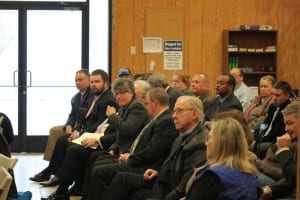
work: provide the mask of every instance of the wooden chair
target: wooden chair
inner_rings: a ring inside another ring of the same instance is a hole
[[[4,167],[6,170],[11,169],[13,169],[17,162],[17,158],[10,158],[0,153],[0,167]]]
[[[8,193],[10,189],[10,186],[12,182],[12,177],[4,167],[0,167],[0,200],[6,200],[7,198]]]

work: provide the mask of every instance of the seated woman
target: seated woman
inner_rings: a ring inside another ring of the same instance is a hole
[[[258,128],[259,125],[263,123],[267,115],[268,109],[272,102],[272,90],[274,83],[275,85],[275,80],[273,76],[269,75],[268,75],[261,77],[259,85],[259,94],[253,101],[249,107],[245,112],[245,116],[248,121],[250,128],[250,129],[254,130]]]
[[[213,124],[206,143],[207,149],[207,163],[203,166],[196,170],[194,174],[189,181],[187,185],[187,192],[186,199],[190,200],[199,199],[204,199],[208,200],[213,199],[229,199],[233,200],[238,199],[249,200],[253,200],[257,199],[257,182],[256,178],[257,170],[248,160],[248,146],[244,130],[238,121],[229,117],[228,118],[216,119]]]
[[[173,87],[180,91],[186,95],[192,95],[192,92],[189,90],[190,84],[189,76],[184,74],[178,73],[180,72],[175,71],[173,74],[172,79],[172,87]]]

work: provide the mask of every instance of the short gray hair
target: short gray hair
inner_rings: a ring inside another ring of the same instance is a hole
[[[145,97],[147,93],[150,89],[151,87],[149,83],[147,81],[143,80],[135,80],[134,83],[135,86],[140,86],[141,90],[141,94],[144,98]]]
[[[151,86],[152,87],[159,87],[166,88],[168,85],[168,81],[164,75],[160,73],[154,73],[150,75],[147,81],[148,81],[148,82]]]
[[[198,98],[194,96],[193,96],[183,95],[185,96],[181,96],[176,100],[179,101],[187,101],[189,108],[190,109],[197,110],[199,112],[198,119],[199,122],[202,122],[204,118],[203,105],[202,101]]]
[[[299,118],[299,109],[300,105],[299,102],[295,101],[294,101],[289,104],[281,111],[283,115],[286,115],[293,114],[297,117],[295,118]]]

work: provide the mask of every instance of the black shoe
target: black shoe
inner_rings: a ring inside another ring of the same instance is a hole
[[[59,184],[59,178],[55,176],[52,176],[51,178],[46,181],[40,182],[40,186],[41,185],[46,187],[55,186]]]
[[[68,195],[71,196],[81,196],[82,194],[82,188],[79,184],[78,186],[75,182],[74,186],[71,187],[68,191]]]
[[[29,180],[37,182],[40,182],[49,180],[50,176],[50,175],[43,172],[41,172],[37,174],[32,177],[29,178]]]
[[[41,200],[69,200],[69,196],[66,194],[59,193],[55,192],[53,192],[53,193],[49,195],[49,196],[45,198],[46,197],[41,198]]]

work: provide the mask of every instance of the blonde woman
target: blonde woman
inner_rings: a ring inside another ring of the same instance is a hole
[[[244,130],[238,121],[230,117],[226,118],[218,119],[213,123],[212,128],[209,134],[206,142],[207,150],[207,161],[206,165],[198,169],[197,170],[194,177],[192,177],[187,185],[187,194],[186,199],[189,200],[203,199],[208,200],[223,199],[238,200],[236,199],[253,200],[257,199],[257,181],[256,177],[257,171],[255,167],[248,161],[248,146]]]
[[[275,80],[273,76],[269,75],[268,75],[261,77],[259,85],[259,95],[254,99],[249,107],[245,112],[245,116],[248,121],[250,128],[253,130],[257,129],[259,125],[263,123],[267,115],[268,110],[270,105],[273,103],[272,98],[272,93],[273,85],[275,84]]]

